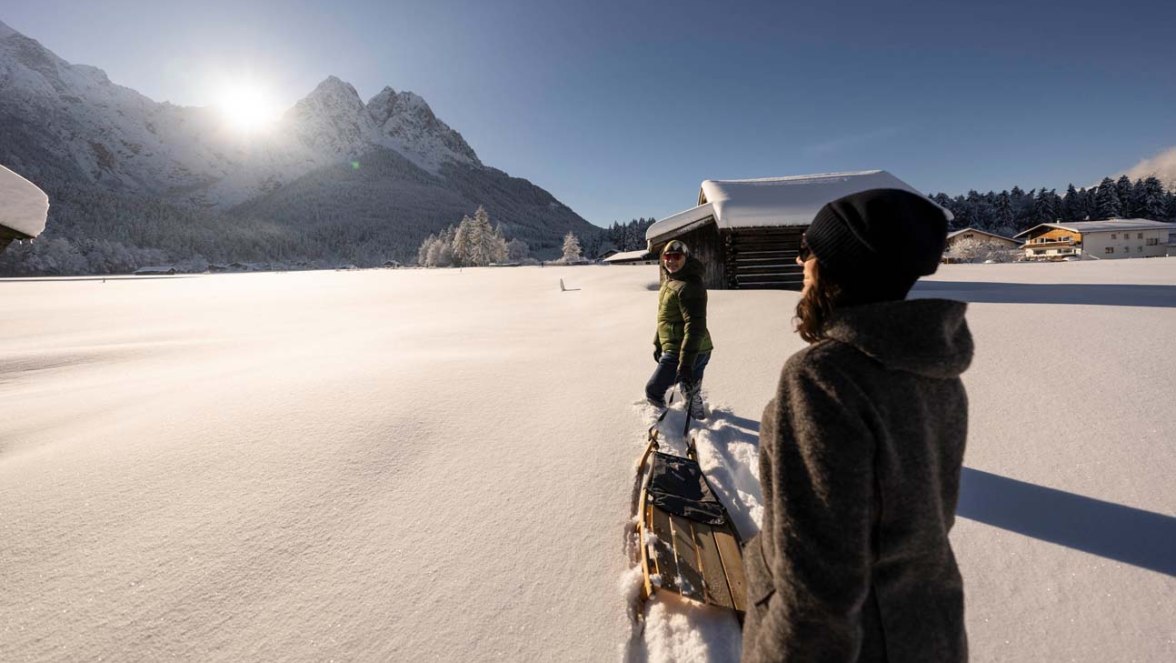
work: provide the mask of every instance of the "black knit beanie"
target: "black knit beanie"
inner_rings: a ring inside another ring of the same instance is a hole
[[[828,203],[819,210],[804,236],[823,273],[829,273],[858,303],[903,299],[918,278],[936,272],[946,242],[947,218],[943,210],[923,196],[900,189],[874,189],[853,194]]]

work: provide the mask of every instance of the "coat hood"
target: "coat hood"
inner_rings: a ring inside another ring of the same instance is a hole
[[[701,281],[705,270],[704,265],[696,258],[692,256],[688,256],[685,263],[681,269],[671,274],[665,267],[664,262],[660,265],[663,274],[669,279],[683,281],[698,279],[697,280]]]
[[[939,299],[916,299],[884,302],[844,308],[836,311],[825,329],[825,335],[829,338],[852,346],[889,368],[941,379],[958,378],[970,365],[974,351],[973,341],[964,316],[967,304],[958,301]]]

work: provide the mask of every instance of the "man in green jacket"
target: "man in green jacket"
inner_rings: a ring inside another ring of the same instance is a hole
[[[689,397],[689,413],[695,419],[705,419],[701,395],[701,384],[705,367],[709,361],[713,345],[706,325],[707,293],[702,277],[704,269],[701,262],[690,256],[687,244],[674,239],[663,248],[660,262],[663,275],[659,296],[654,355],[657,367],[646,386],[647,401],[655,407],[665,408],[665,392],[676,383],[681,384],[683,393]]]

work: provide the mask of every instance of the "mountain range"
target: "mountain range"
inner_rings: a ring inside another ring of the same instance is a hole
[[[100,68],[66,62],[34,40],[0,22],[0,162],[37,184],[51,196],[50,218],[44,237],[65,241],[77,253],[113,244],[151,260],[237,260],[377,264],[389,259],[411,261],[421,241],[484,206],[508,239],[522,239],[537,257],[555,256],[567,231],[585,238],[601,232],[540,187],[485,165],[461,135],[437,117],[423,97],[386,87],[365,103],[352,85],[331,75],[287,111],[271,131],[247,137],[228,128],[215,109],[156,102],[131,89],[112,83]]]

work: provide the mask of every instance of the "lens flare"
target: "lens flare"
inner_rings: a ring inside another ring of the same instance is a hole
[[[217,99],[217,106],[229,127],[241,133],[254,133],[269,127],[278,119],[279,111],[276,105],[263,87],[250,81],[237,81],[223,85]]]

